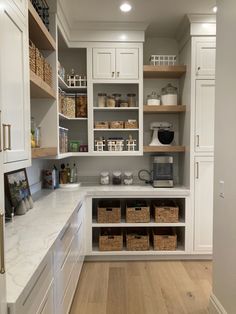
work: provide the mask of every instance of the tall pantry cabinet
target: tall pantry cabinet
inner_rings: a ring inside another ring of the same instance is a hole
[[[12,1],[1,1],[0,14],[0,34],[1,42],[0,65],[0,100],[2,108],[1,121],[1,138],[3,154],[4,172],[12,171],[18,168],[30,166],[31,162],[30,147],[30,114],[29,89],[28,35],[27,17],[22,14],[25,1]],[[21,3],[21,10],[14,4],[17,2]]]
[[[215,37],[195,37],[192,41],[193,72],[192,81],[192,134],[194,135],[192,143],[192,170],[194,177],[192,189],[194,192],[193,204],[194,212],[194,237],[193,248],[196,253],[205,253],[207,254],[212,252],[213,211],[213,184],[214,162],[214,119],[215,97],[215,52],[216,50]]]

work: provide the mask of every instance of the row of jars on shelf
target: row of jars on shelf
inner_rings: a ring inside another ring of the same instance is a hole
[[[123,175],[121,171],[113,171],[111,177],[108,171],[104,171],[100,173],[100,184],[103,185],[108,185],[110,184],[110,180],[113,185],[121,185],[122,183],[126,185],[132,185],[134,180],[133,175],[133,173],[129,171],[125,171]]]
[[[122,95],[118,93],[115,93],[111,95],[107,95],[106,93],[98,93],[98,107],[135,107],[137,106],[136,95],[135,93],[130,93],[126,95],[126,98],[122,98]]]

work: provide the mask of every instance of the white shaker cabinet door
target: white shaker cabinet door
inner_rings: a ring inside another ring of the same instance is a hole
[[[18,8],[23,16],[26,16],[27,5],[27,1],[25,0],[13,0],[15,4]]]
[[[119,79],[138,79],[139,77],[139,58],[138,49],[133,48],[131,49],[126,48],[122,49],[116,49],[116,78]]]
[[[215,76],[215,71],[216,51],[216,46],[215,39],[210,40],[212,41],[208,41],[200,40],[200,41],[196,43],[196,77],[199,78],[214,78]]]
[[[213,191],[214,169],[214,157],[195,157],[195,194],[194,223],[194,252],[201,252],[212,253],[212,244],[213,222]]]
[[[0,35],[1,41],[0,76],[1,74],[0,87],[1,92],[0,94],[2,106],[2,130],[4,157],[4,164],[29,160],[30,156],[30,111],[29,88],[29,73],[28,44],[27,27],[18,16],[12,6],[5,4],[0,14]]]
[[[111,48],[93,48],[93,78],[96,79],[115,79],[115,49]]]
[[[195,118],[195,152],[214,152],[214,124],[215,102],[215,80],[196,80],[196,95]]]

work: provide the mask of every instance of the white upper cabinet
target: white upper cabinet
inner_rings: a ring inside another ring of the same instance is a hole
[[[201,252],[211,253],[212,249],[213,218],[213,199],[214,165],[214,161],[213,157],[196,157],[195,162],[195,209],[194,218],[195,216],[194,237],[194,250]]]
[[[139,75],[139,65],[138,67],[139,62],[138,49],[116,49],[116,78],[121,79],[138,79]]]
[[[107,48],[104,49],[100,48],[94,48],[93,51],[93,78],[96,79],[115,79],[115,49],[111,49]]]
[[[215,80],[196,80],[196,94],[195,117],[195,152],[214,152],[214,122],[215,100]]]
[[[93,79],[102,79],[107,80],[105,79],[120,80],[135,80],[139,78],[139,59],[138,48],[125,48],[121,49],[117,48],[93,48]]]
[[[199,78],[214,78],[215,76],[215,68],[216,46],[215,39],[210,40],[208,41],[200,40],[196,42],[196,77]]]
[[[20,18],[12,6],[6,4],[0,14],[0,30],[1,44],[0,67],[0,73],[1,77],[0,84],[0,101],[2,105],[2,117],[1,122],[2,138],[4,154],[4,163],[10,166],[5,168],[5,171],[17,169],[17,162],[24,161],[28,161],[29,164],[24,164],[24,166],[30,165],[30,111],[29,90],[29,73],[28,44],[27,27]]]

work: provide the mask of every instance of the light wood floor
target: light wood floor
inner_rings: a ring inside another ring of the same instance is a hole
[[[152,261],[150,262],[92,262],[84,264],[80,279],[72,306],[70,314],[175,314],[181,314],[188,313],[199,314],[208,313],[208,304],[211,288],[212,264],[208,261]]]

